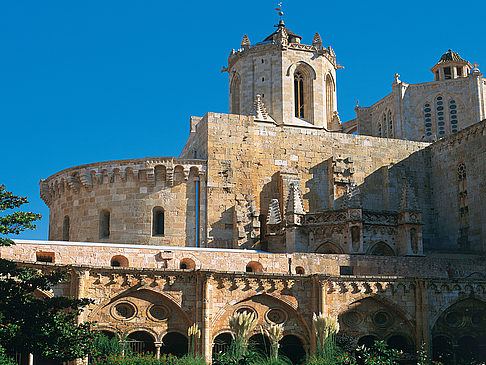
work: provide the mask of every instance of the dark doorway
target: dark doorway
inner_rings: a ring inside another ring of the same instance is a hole
[[[180,357],[184,356],[187,352],[188,345],[188,341],[186,337],[180,333],[174,332],[170,332],[165,335],[162,340],[161,354],[171,354]]]
[[[413,351],[412,344],[411,346],[410,341],[407,340],[407,338],[401,335],[393,335],[387,340],[387,344],[388,344],[390,348],[395,349],[401,351],[406,354],[411,354]]]
[[[373,343],[379,339],[375,336],[371,335],[361,337],[358,341],[358,346],[362,346],[363,345],[368,348],[372,348],[371,347],[375,344]]]
[[[285,356],[291,360],[293,364],[300,364],[304,359],[306,355],[303,344],[299,337],[292,335],[285,335],[282,339],[279,343],[280,343],[279,353]]]
[[[142,331],[137,331],[130,334],[127,339],[128,346],[130,347],[132,351],[139,353],[145,353],[149,352],[155,355],[155,349],[154,338],[150,333]]]
[[[256,351],[267,356],[270,355],[270,342],[267,336],[265,336],[261,334],[257,334],[250,337],[249,341],[249,345]]]
[[[217,354],[224,353],[228,350],[233,340],[232,334],[228,333],[222,333],[215,337],[213,344],[212,353],[213,360]]]

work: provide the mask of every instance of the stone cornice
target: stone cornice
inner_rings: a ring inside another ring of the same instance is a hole
[[[66,189],[71,190],[78,191],[82,188],[90,190],[96,185],[127,180],[129,174],[133,174],[134,179],[139,179],[139,172],[146,172],[146,179],[145,183],[150,186],[155,185],[155,167],[160,166],[165,169],[165,177],[167,186],[172,186],[173,182],[174,173],[177,167],[182,173],[185,181],[187,180],[191,169],[195,168],[199,176],[206,174],[206,160],[190,159],[183,159],[171,157],[148,157],[141,159],[119,160],[95,163],[77,166],[63,170],[47,178],[40,181],[40,196],[49,207],[52,200],[61,195]]]

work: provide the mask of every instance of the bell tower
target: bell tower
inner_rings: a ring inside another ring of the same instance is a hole
[[[228,58],[229,85],[229,110],[231,114],[251,115],[258,95],[259,103],[263,103],[270,120],[280,125],[292,125],[333,130],[340,129],[337,111],[336,84],[336,70],[341,67],[336,61],[336,56],[331,47],[323,48],[321,36],[316,32],[311,45],[301,44],[302,37],[287,29],[281,18],[275,31],[262,41],[252,45],[247,35],[243,37],[240,50],[232,50]]]

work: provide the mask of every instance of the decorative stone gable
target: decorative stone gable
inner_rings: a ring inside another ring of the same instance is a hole
[[[241,46],[241,48],[245,50],[246,49],[247,49],[251,47],[251,44],[249,39],[247,35],[248,34],[245,34],[242,39]]]
[[[278,199],[272,199],[269,208],[267,220],[267,225],[277,225],[281,223],[282,219],[280,209],[280,205]]]
[[[255,120],[260,121],[269,121],[274,122],[274,121],[269,115],[266,110],[264,103],[260,94],[257,94],[255,98],[254,105],[252,110],[250,114],[250,116],[254,116]]]

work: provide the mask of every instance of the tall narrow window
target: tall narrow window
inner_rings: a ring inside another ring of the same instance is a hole
[[[446,80],[452,78],[451,69],[450,67],[444,67],[444,75]]]
[[[296,72],[294,78],[294,88],[295,110],[295,117],[300,118],[305,118],[305,114],[304,93],[304,78],[301,72]]]
[[[69,241],[70,231],[70,220],[69,216],[65,216],[63,222],[62,240],[65,241]]]
[[[382,124],[380,123],[379,122],[377,130],[378,136],[378,137],[382,137]]]
[[[463,249],[469,249],[469,242],[468,238],[469,228],[469,216],[468,203],[467,182],[466,167],[464,163],[459,163],[457,172],[458,180],[458,189],[459,211],[459,219],[460,225],[459,229],[458,242],[459,247]]]
[[[99,223],[99,237],[102,238],[108,238],[110,235],[110,212],[106,210],[104,210],[100,212]]]
[[[430,137],[432,136],[432,120],[431,105],[430,103],[426,103],[425,105],[424,103],[424,132],[425,136]]]
[[[231,104],[231,114],[240,114],[240,79],[238,75],[239,74],[234,73],[231,82],[230,92]]]
[[[159,207],[155,207],[153,210],[153,224],[152,235],[155,236],[160,236],[164,235],[164,212],[163,208]]]
[[[387,129],[387,115],[385,111],[382,116],[382,124],[383,128],[382,133],[383,133],[383,137],[387,137],[388,136]]]
[[[335,107],[334,102],[335,88],[335,84],[333,78],[331,74],[326,75],[326,108],[327,122],[327,126],[330,127],[334,116]]]
[[[438,138],[440,138],[444,136],[446,132],[445,131],[445,114],[443,97],[441,96],[437,96],[436,99],[436,108],[437,124],[436,129]]]
[[[394,136],[393,123],[392,112],[390,111],[388,111],[388,122],[389,126],[388,131],[388,136],[391,138],[395,137]]]
[[[451,131],[452,133],[456,133],[458,130],[458,124],[457,109],[457,105],[455,100],[450,100],[449,103],[449,113],[450,117]]]

